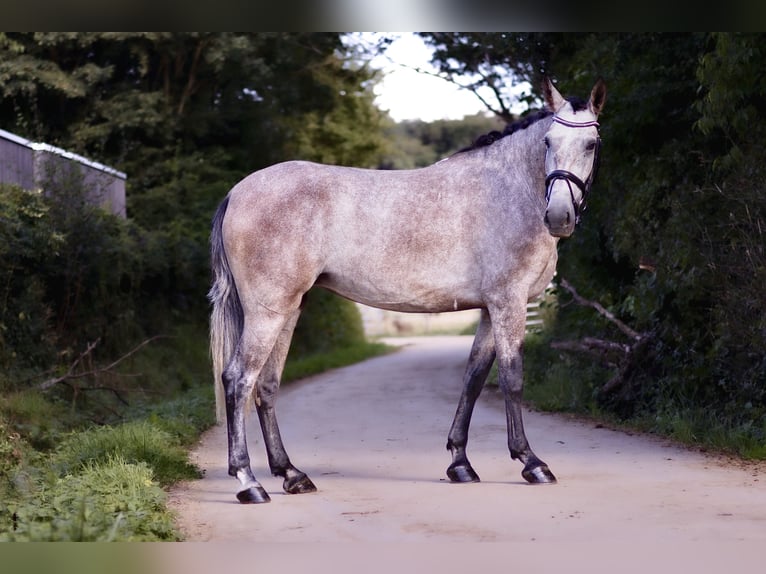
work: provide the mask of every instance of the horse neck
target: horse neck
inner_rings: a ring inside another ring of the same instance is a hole
[[[545,188],[545,147],[543,141],[552,121],[547,118],[543,118],[525,128],[503,138],[492,144],[492,156],[497,164],[502,165],[501,172],[506,179],[509,185],[517,189],[522,189],[537,203],[544,204]],[[525,182],[527,185],[518,185]]]
[[[524,129],[517,131],[499,142],[505,142],[507,154],[522,166],[529,170],[529,175],[540,177],[544,180],[545,174],[545,153],[544,138],[550,127],[552,119],[544,118],[535,122]]]

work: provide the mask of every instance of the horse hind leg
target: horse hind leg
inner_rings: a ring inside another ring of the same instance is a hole
[[[464,385],[455,416],[448,437],[447,448],[452,454],[453,460],[447,470],[447,476],[453,482],[463,483],[468,482],[479,482],[480,478],[468,460],[466,452],[469,426],[475,403],[482,390],[495,356],[491,322],[487,310],[482,310],[481,318],[472,347],[464,376]]]
[[[298,310],[288,319],[282,329],[267,361],[260,373],[256,386],[257,390],[255,398],[257,411],[267,453],[270,470],[274,476],[279,476],[284,479],[283,486],[284,491],[289,494],[297,494],[315,492],[316,487],[306,474],[293,466],[285,450],[278,425],[275,410],[275,402],[280,383],[282,373],[295,326],[301,310]]]
[[[261,308],[254,316],[246,316],[242,335],[231,360],[222,373],[227,417],[228,453],[228,473],[240,481],[242,488],[236,496],[241,503],[263,503],[271,501],[269,495],[255,477],[251,469],[246,437],[246,406],[254,391],[261,372],[268,360],[286,320],[285,316]]]

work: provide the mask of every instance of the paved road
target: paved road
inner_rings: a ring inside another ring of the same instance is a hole
[[[684,543],[694,541],[717,544],[739,541],[766,541],[766,479],[760,466],[729,462],[679,448],[656,438],[630,435],[561,416],[525,412],[527,434],[537,454],[547,462],[559,479],[558,485],[528,486],[520,476],[521,465],[509,457],[506,446],[504,409],[497,389],[486,389],[475,409],[468,454],[483,482],[474,484],[450,484],[444,476],[450,457],[444,446],[460,389],[460,381],[471,340],[463,336],[401,339],[402,350],[284,387],[277,406],[285,443],[294,464],[309,474],[320,491],[307,495],[282,495],[281,479],[270,477],[255,415],[249,420],[249,443],[254,472],[273,499],[269,505],[240,505],[235,498],[238,482],[226,474],[226,429],[217,426],[205,435],[192,457],[207,472],[202,480],[181,485],[171,493],[171,507],[178,513],[179,522],[189,541],[326,542],[410,542],[550,542],[615,544]]]

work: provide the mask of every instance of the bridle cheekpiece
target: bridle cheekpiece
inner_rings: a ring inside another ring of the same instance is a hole
[[[586,198],[598,171],[600,156],[601,139],[597,136],[594,154],[594,162],[591,172],[585,181],[583,181],[570,171],[564,170],[555,170],[546,176],[545,182],[546,190],[546,204],[550,201],[553,183],[558,180],[563,180],[567,182],[574,207],[576,223],[579,223],[581,214],[586,208]],[[598,127],[599,125],[598,121],[594,120],[582,122],[576,122],[564,119],[557,115],[553,115],[553,121],[562,125],[573,128]],[[572,185],[573,184],[581,190],[581,200],[579,204],[575,201]]]

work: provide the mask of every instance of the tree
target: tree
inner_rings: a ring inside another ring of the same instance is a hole
[[[0,35],[0,126],[33,140],[47,142],[126,171],[128,224],[121,225],[95,213],[72,214],[73,220],[54,219],[67,241],[49,267],[40,267],[53,322],[74,347],[85,348],[85,341],[71,341],[87,335],[100,337],[105,344],[116,339],[128,346],[124,320],[133,320],[134,336],[155,335],[180,318],[204,322],[207,314],[206,292],[209,286],[208,246],[209,224],[215,208],[234,183],[252,171],[278,161],[299,158],[367,166],[376,165],[381,115],[372,104],[372,72],[350,59],[339,34],[321,33],[94,33],[7,33]],[[116,333],[121,324],[120,336],[104,337],[103,329]]]
[[[425,122],[418,120],[405,121],[390,125],[385,130],[389,143],[381,158],[380,167],[386,169],[409,169],[428,166],[470,145],[479,136],[494,130],[502,130],[503,124],[498,118],[478,114],[457,120],[439,120],[431,122]]]
[[[513,121],[510,97],[511,87],[524,81],[529,82],[533,87],[533,91],[523,95],[520,99],[528,104],[534,104],[539,101],[537,88],[541,85],[543,77],[563,68],[562,61],[566,55],[574,52],[582,34],[546,33],[466,33],[445,32],[420,34],[434,50],[433,61],[442,77],[476,93],[488,110],[507,122]],[[477,92],[482,87],[489,88],[492,98],[482,98]]]
[[[620,376],[621,388],[602,396],[601,406],[623,416],[647,417],[663,430],[673,432],[675,423],[698,430],[720,427],[762,443],[766,432],[766,351],[762,289],[765,265],[763,234],[766,210],[759,184],[763,177],[766,83],[761,72],[766,61],[762,34],[600,34],[448,34],[427,34],[437,49],[435,58],[443,73],[472,72],[480,85],[501,86],[508,76],[530,80],[536,90],[540,73],[553,74],[566,93],[584,96],[595,78],[603,75],[608,85],[608,102],[602,117],[603,161],[583,223],[572,238],[560,244],[559,276],[575,286],[584,299],[595,302],[648,338]],[[562,290],[559,310],[548,336],[558,340],[590,338],[620,340],[614,326],[594,315],[592,310],[568,304],[572,297]],[[599,380],[583,381],[594,386],[594,396],[615,374],[607,368]],[[570,372],[589,372],[589,360],[573,364]],[[508,105],[492,106],[502,117]]]

